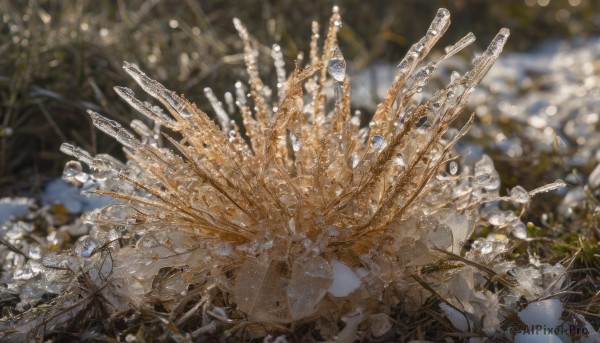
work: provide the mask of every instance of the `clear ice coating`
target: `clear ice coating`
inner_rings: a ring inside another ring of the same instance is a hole
[[[379,135],[374,135],[371,140],[371,147],[375,152],[379,152],[383,150],[383,149],[387,147],[388,143],[385,139],[385,138]]]
[[[562,180],[558,179],[551,183],[535,189],[529,192],[529,195],[532,196],[537,195],[535,194],[543,193],[555,190],[566,186],[566,183]]]
[[[66,164],[63,171],[63,178],[68,181],[69,180],[81,173],[83,169],[82,168],[81,163],[78,161],[70,161],[66,163]]]
[[[458,165],[456,161],[451,161],[449,165],[449,171],[451,175],[456,175],[456,174],[458,171]]]
[[[328,74],[338,82],[344,82],[346,74],[346,63],[341,51],[338,46],[335,46],[333,50],[332,56],[328,64]]]
[[[530,194],[523,187],[519,186],[516,186],[510,190],[510,196],[511,200],[515,202],[524,204],[529,203],[530,199]]]
[[[85,236],[78,241],[75,246],[75,250],[81,257],[85,257],[87,258],[92,256],[92,255],[96,250],[99,246],[99,242],[94,238],[89,236]]]
[[[296,319],[307,317],[314,313],[317,305],[325,295],[333,282],[333,272],[331,267],[325,259],[319,256],[314,257],[309,257],[305,260],[300,260],[295,263],[292,270],[292,275],[287,288],[287,294],[290,304],[290,309],[292,317]]]
[[[228,114],[223,107],[222,103],[216,97],[210,87],[205,87],[204,90],[205,95],[208,99],[216,114],[217,115],[217,119],[223,131],[228,132],[231,130],[230,120],[231,120]]]
[[[474,179],[475,183],[481,186],[485,189],[490,191],[497,190],[500,186],[500,179],[498,174],[494,166],[492,159],[488,155],[483,155],[481,159],[475,164],[474,173]]]

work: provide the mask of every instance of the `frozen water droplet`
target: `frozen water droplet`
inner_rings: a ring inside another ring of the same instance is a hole
[[[346,63],[342,54],[341,50],[336,46],[333,51],[332,57],[329,61],[328,66],[328,72],[332,78],[334,78],[338,82],[343,82],[345,78],[346,70]]]
[[[402,154],[400,154],[396,156],[395,160],[394,160],[396,164],[402,167],[406,167],[407,165],[405,160]]]
[[[448,99],[449,99],[453,98],[456,94],[456,92],[454,88],[453,87],[449,87],[447,90],[447,94],[446,95]]]
[[[78,254],[83,257],[91,257],[94,251],[98,248],[99,244],[97,240],[89,236],[87,236],[81,240],[77,243],[75,249]]]
[[[490,215],[488,219],[489,223],[495,226],[500,226],[505,224],[506,223],[506,219],[505,214],[501,211],[497,209],[490,214]]]
[[[527,237],[527,233],[526,226],[523,222],[519,221],[517,221],[512,224],[512,230],[511,232],[514,237],[520,239],[526,239]]]
[[[483,254],[488,254],[492,252],[493,252],[493,247],[492,242],[488,241],[484,241],[480,240],[481,241],[476,241],[480,243],[478,244],[474,244],[474,248],[475,247]]]
[[[456,174],[458,171],[458,165],[456,161],[451,161],[449,165],[449,171],[451,175],[456,175]]]
[[[372,137],[371,142],[371,147],[375,152],[379,152],[383,150],[386,146],[387,148],[388,143],[383,137],[379,135],[376,135]]]
[[[456,71],[452,71],[450,81],[453,82],[457,80],[459,77],[460,79],[460,73]]]
[[[66,164],[63,171],[63,177],[65,180],[69,180],[77,175],[82,172],[82,167],[80,162],[76,161],[70,161],[66,163]]]
[[[357,153],[353,153],[351,157],[351,162],[352,168],[356,168],[358,165],[360,161],[359,155]]]
[[[499,176],[495,169],[492,159],[488,155],[483,155],[481,159],[475,164],[474,173],[474,180],[475,184],[479,185],[488,190],[494,190],[500,188],[500,181]]]
[[[301,143],[297,135],[290,131],[289,134],[291,142],[292,148],[294,152],[298,152],[300,150],[301,144]]]
[[[357,110],[353,116],[351,117],[350,122],[353,126],[359,127],[360,126],[360,122],[361,112]]]
[[[237,136],[237,134],[235,130],[230,130],[228,133],[228,141],[230,142],[234,142],[236,140]]]
[[[511,200],[515,202],[525,204],[529,202],[530,198],[529,194],[523,187],[519,186],[515,186],[515,187],[511,189],[510,194]]]

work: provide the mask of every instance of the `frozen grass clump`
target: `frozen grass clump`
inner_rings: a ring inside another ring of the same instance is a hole
[[[245,27],[237,20],[233,20],[242,40],[249,84],[237,83],[235,104],[243,119],[243,130],[230,117],[234,97],[227,94],[225,107],[208,88],[205,92],[214,109],[219,126],[195,106],[146,75],[135,65],[126,63],[124,69],[167,110],[137,99],[132,90],[117,86],[116,91],[135,108],[155,123],[152,129],[138,120],[131,124],[138,137],[115,122],[90,111],[95,126],[123,143],[129,161],[124,165],[102,156],[94,157],[72,145],[64,144],[62,150],[89,165],[92,176],[113,180],[94,193],[113,196],[118,202],[85,216],[87,221],[119,230],[118,234],[130,242],[114,253],[115,273],[125,280],[131,300],[138,306],[145,303],[150,293],[169,308],[192,286],[206,288],[206,299],[223,298],[221,306],[231,309],[233,305],[252,321],[281,324],[326,318],[334,323],[344,315],[355,313],[360,316],[388,311],[393,302],[380,306],[376,300],[393,290],[416,311],[424,297],[409,276],[436,259],[438,249],[458,254],[474,228],[480,202],[498,191],[500,181],[489,158],[478,163],[473,171],[466,168],[459,174],[446,173],[444,167],[459,157],[453,154],[453,146],[471,125],[448,132],[451,123],[460,115],[471,92],[498,57],[509,31],[503,28],[482,56],[476,60],[472,70],[458,77],[425,101],[415,101],[439,63],[475,40],[469,33],[437,60],[425,61],[428,52],[449,26],[449,11],[440,9],[424,38],[412,47],[398,66],[398,74],[386,98],[379,106],[368,126],[360,128],[360,119],[349,110],[349,79],[346,75],[346,64],[335,37],[341,22],[335,8],[321,52],[318,48],[318,25],[313,23],[313,39],[305,68],[299,66],[287,77],[279,46],[272,48],[279,83],[271,91],[259,77],[255,51]],[[166,289],[155,290],[156,278],[162,269],[174,269]],[[334,99],[325,99],[325,89],[334,88]]]
[[[308,335],[314,340],[353,342],[355,338],[414,337],[399,330],[401,322],[390,317],[399,313],[416,317],[430,299],[442,300],[439,307],[457,331],[488,337],[503,336],[503,324],[522,299],[533,302],[561,291],[566,279],[564,266],[534,262],[523,264],[505,260],[512,250],[508,232],[520,240],[528,237],[521,217],[532,195],[564,186],[562,181],[530,191],[515,186],[507,197],[500,194],[500,178],[491,159],[485,155],[472,166],[463,163],[453,147],[472,125],[473,115],[458,129],[452,128],[474,90],[500,54],[510,32],[503,28],[465,74],[455,74],[445,87],[429,95],[422,92],[438,65],[475,40],[471,33],[448,48],[440,58],[429,60],[428,53],[450,25],[449,11],[440,8],[425,36],[409,49],[386,96],[366,126],[350,107],[350,81],[336,35],[342,23],[336,6],[320,49],[319,24],[313,22],[310,49],[305,59],[301,54],[288,75],[279,45],[271,49],[278,83],[271,89],[259,78],[258,52],[245,26],[237,19],[233,20],[243,44],[248,83],[237,82],[232,93],[225,93],[223,104],[210,88],[203,90],[214,110],[216,123],[189,101],[146,75],[137,65],[125,62],[124,69],[158,105],[139,98],[130,88],[115,87],[117,93],[148,120],[132,120],[131,129],[89,110],[93,124],[125,147],[126,163],[104,154],[93,155],[67,142],[60,149],[77,160],[66,163],[63,178],[77,184],[85,183],[88,192],[115,198],[109,206],[83,214],[83,222],[94,226],[88,235],[81,236],[71,250],[24,263],[31,276],[6,280],[20,295],[19,311],[30,286],[59,285],[60,293],[48,307],[37,306],[2,324],[14,340],[27,336],[38,338],[96,318],[120,318],[131,333],[151,317],[159,323],[161,334],[176,340],[192,340],[217,333],[248,340],[273,334]],[[467,242],[478,225],[496,229],[494,234]],[[28,298],[30,307],[44,295],[41,291]]]

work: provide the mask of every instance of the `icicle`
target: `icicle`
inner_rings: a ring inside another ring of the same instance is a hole
[[[241,81],[237,81],[235,84],[236,94],[236,102],[241,106],[245,105],[246,103],[246,95],[243,83]]]
[[[235,106],[233,96],[231,92],[226,92],[224,95],[224,99],[227,106],[227,110],[230,116],[235,114]]]
[[[161,84],[147,76],[146,74],[141,71],[137,65],[128,62],[124,62],[124,70],[150,95],[155,98],[159,98],[159,91],[166,89]]]
[[[529,192],[529,196],[531,197],[537,194],[552,191],[566,186],[566,184],[563,180],[557,179],[552,183],[535,189]]]
[[[60,148],[61,152],[62,152],[70,156],[74,157],[88,165],[92,165],[93,163],[93,159],[91,155],[86,151],[80,148],[75,146],[68,143],[63,143]]]
[[[469,33],[453,45],[446,48],[445,50],[446,54],[444,55],[442,59],[445,59],[450,57],[454,55],[475,41],[476,39],[475,35],[473,33]]]
[[[93,111],[88,110],[88,114],[91,116],[93,124],[99,129],[104,132],[115,138],[118,142],[127,147],[133,149],[138,147],[141,143],[128,131],[123,128],[120,124],[113,120],[108,119]]]
[[[114,87],[114,89],[118,95],[122,98],[131,106],[146,117],[167,127],[176,130],[177,123],[171,118],[164,114],[161,108],[157,106],[153,106],[147,102],[143,102],[135,98],[135,93],[131,89],[124,87],[117,87]]]

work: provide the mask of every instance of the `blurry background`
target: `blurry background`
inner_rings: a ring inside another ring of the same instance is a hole
[[[117,1],[51,0],[0,0],[0,197],[35,194],[51,179],[60,175],[67,158],[58,149],[62,142],[74,143],[93,153],[103,152],[120,155],[120,148],[116,142],[93,129],[85,110],[92,109],[125,124],[137,115],[117,97],[112,88],[118,85],[131,87],[139,92],[121,68],[123,61],[133,62],[170,89],[183,94],[212,115],[202,91],[208,85],[220,96],[233,88],[234,81],[246,79],[241,56],[241,46],[232,24],[232,17],[239,17],[259,43],[264,44],[262,73],[269,80],[271,64],[267,49],[275,42],[283,47],[288,73],[298,52],[307,51],[312,19],[320,22],[322,36],[334,1],[313,2],[304,0],[265,1],[121,0]],[[369,1],[350,0],[334,2],[340,7],[343,23],[339,36],[340,45],[353,73],[359,72],[369,65],[380,63],[396,64],[407,49],[423,35],[439,7],[448,7],[452,16],[452,25],[440,43],[440,49],[471,31],[477,36],[476,48],[482,50],[501,27],[509,27],[512,34],[505,51],[526,52],[547,41],[578,39],[596,36],[600,29],[600,2],[591,0],[433,1]]]

